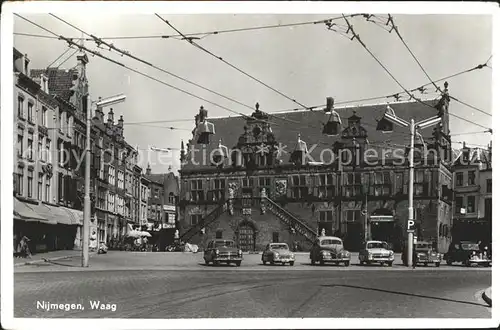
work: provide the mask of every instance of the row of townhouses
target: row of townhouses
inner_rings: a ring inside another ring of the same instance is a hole
[[[388,132],[380,127],[387,104],[359,106],[336,109],[337,117],[323,111],[298,111],[267,114],[260,111],[258,103],[252,116],[209,118],[207,110],[202,107],[196,116],[193,136],[185,148],[182,143],[180,179],[181,193],[179,202],[181,239],[204,246],[209,239],[220,238],[235,240],[244,251],[262,250],[268,242],[285,242],[306,251],[321,233],[343,237],[346,249],[358,250],[364,240],[371,239],[388,241],[396,251],[401,251],[407,237],[409,169],[408,153],[410,142],[409,129],[395,126]],[[389,105],[398,117],[417,122],[439,115],[442,121],[434,126],[419,130],[420,136],[415,140],[414,211],[417,239],[431,241],[440,252],[446,252],[453,239],[471,239],[491,242],[491,148],[482,151],[479,163],[470,162],[470,153],[465,146],[459,158],[452,148],[449,124],[449,97],[447,91],[440,99],[421,102],[394,102]]]
[[[85,174],[86,116],[93,104],[89,95],[89,84],[86,74],[88,58],[84,53],[78,54],[76,66],[69,70],[54,68],[30,70],[28,57],[14,48],[14,142],[14,249],[22,235],[31,238],[32,251],[41,251],[80,248],[82,243],[83,205]],[[162,246],[172,243],[178,219],[176,203],[179,194],[178,179],[172,172],[159,175],[152,174],[149,165],[145,174],[138,160],[138,149],[127,143],[124,134],[124,120],[122,115],[116,122],[113,108],[105,115],[102,108],[97,108],[92,119],[91,134],[91,205],[90,242],[94,247],[100,242],[109,242],[113,239],[120,240],[132,229],[139,228],[153,233],[153,241]]]

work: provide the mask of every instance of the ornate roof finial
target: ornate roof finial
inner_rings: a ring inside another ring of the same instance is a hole
[[[255,106],[256,110],[259,111],[259,107],[260,107],[259,103],[257,102]]]

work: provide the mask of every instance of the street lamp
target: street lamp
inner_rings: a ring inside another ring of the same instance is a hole
[[[414,218],[413,200],[414,184],[414,145],[415,135],[421,135],[415,130],[420,129],[424,129],[437,124],[441,121],[441,116],[435,116],[415,123],[413,118],[409,122],[396,116],[394,110],[388,105],[385,113],[383,117],[379,122],[377,126],[377,130],[381,130],[387,132],[393,132],[392,125],[397,125],[401,127],[409,127],[410,131],[409,171],[409,181],[408,204],[408,212],[409,212],[407,225],[408,241],[407,257],[408,263],[408,267],[412,267],[413,261],[413,250]]]
[[[86,155],[85,160],[85,184],[84,207],[83,236],[82,259],[82,267],[88,267],[89,253],[89,232],[91,211],[90,194],[90,154],[91,148],[90,144],[91,138],[91,117],[92,119],[91,109],[85,109],[87,113],[86,124],[86,146],[85,151]],[[96,104],[97,108],[100,108],[123,102],[127,96],[124,95],[119,95],[104,99],[99,98],[98,102],[93,100],[92,104]]]

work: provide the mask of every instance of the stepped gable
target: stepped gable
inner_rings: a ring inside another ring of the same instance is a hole
[[[301,139],[307,144],[311,156],[315,159],[320,159],[320,154],[323,149],[330,147],[336,142],[347,143],[352,142],[352,137],[348,138],[342,133],[349,127],[348,122],[354,115],[360,118],[360,126],[365,130],[367,138],[373,149],[380,149],[382,144],[389,148],[390,144],[399,145],[409,145],[409,129],[394,125],[394,131],[390,133],[385,133],[376,130],[377,120],[381,119],[386,110],[388,103],[398,116],[409,121],[412,117],[416,122],[427,119],[438,114],[437,108],[438,100],[423,101],[430,106],[427,106],[415,101],[386,103],[373,105],[342,107],[335,108],[343,121],[339,136],[330,137],[322,134],[323,124],[327,122],[329,116],[322,110],[311,111],[307,110],[288,112],[272,113],[268,120],[272,123],[271,128],[277,143],[286,144],[285,164],[286,164],[297,143],[297,136],[300,132]],[[220,141],[230,149],[235,147],[239,138],[245,131],[247,119],[241,116],[212,118],[208,115],[208,120],[215,125],[215,134],[210,137],[210,144],[206,145],[196,144],[194,140],[190,141],[186,158],[186,162],[182,168],[183,171],[197,170],[205,168],[213,168],[209,161],[202,162],[203,157],[208,160],[211,151],[217,148]],[[427,139],[432,137],[434,126],[418,131]],[[193,146],[197,150],[191,160],[192,155],[189,151]],[[285,118],[285,121],[275,117]],[[313,148],[316,143],[317,147]]]

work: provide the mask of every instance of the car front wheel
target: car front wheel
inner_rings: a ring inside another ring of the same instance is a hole
[[[436,262],[435,265],[436,267],[440,267],[440,263],[438,262]]]
[[[392,267],[393,262],[391,262],[393,261],[389,262],[386,264],[390,267]]]
[[[266,265],[268,263],[264,260],[262,260],[263,265]]]
[[[451,266],[452,265],[452,261],[449,259],[446,260],[447,265]]]
[[[350,264],[350,261],[345,261],[344,264],[347,268]]]
[[[235,262],[235,263],[237,267],[241,266],[241,261],[239,261]]]
[[[294,264],[293,260],[291,263],[290,261],[290,266],[293,266]]]

